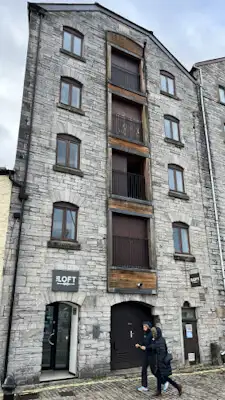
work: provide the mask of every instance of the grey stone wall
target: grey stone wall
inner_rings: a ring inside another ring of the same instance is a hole
[[[195,85],[156,44],[147,37],[101,12],[81,12],[77,13],[49,12],[43,19],[40,43],[40,49],[32,131],[32,137],[27,190],[29,197],[25,207],[10,351],[9,372],[14,372],[19,382],[38,380],[41,370],[42,342],[45,306],[54,301],[70,301],[80,305],[78,361],[79,375],[103,374],[110,370],[110,311],[113,304],[130,300],[146,302],[154,307],[154,314],[159,315],[164,334],[176,360],[183,363],[183,348],[181,314],[181,308],[185,300],[197,309],[199,342],[202,362],[209,362],[209,345],[218,335],[219,321],[215,313],[214,282],[217,271],[211,269],[207,244],[198,153],[200,134],[199,120],[195,117],[195,128],[193,128],[193,112],[199,112]],[[106,78],[106,58],[105,31],[110,29],[125,34],[142,44],[147,39],[147,79],[153,190],[158,278],[158,296],[152,296],[107,294],[107,252],[106,243],[107,221],[106,215],[107,185]],[[82,246],[80,251],[46,248],[51,231],[52,205],[56,201],[69,201],[79,206],[78,229],[78,240]],[[16,163],[17,179],[23,178],[26,147],[30,113],[38,21],[37,14],[31,14],[30,35],[21,122]],[[55,163],[56,133],[67,133],[81,139],[81,169],[84,174],[83,178],[52,171]],[[10,224],[7,243],[9,254],[5,271],[1,310],[1,349],[5,342],[9,301],[9,293],[15,261],[15,251],[17,227],[12,231],[12,212],[19,210],[18,189],[13,189]],[[69,76],[83,83],[82,107],[85,117],[57,108],[59,98],[60,76]],[[196,264],[174,260],[173,254],[172,221],[181,221],[190,225],[190,237],[192,253],[196,258]],[[74,27],[84,33],[84,54],[86,64],[60,53],[63,25]],[[78,295],[51,293],[51,274],[53,269],[80,270],[80,285]],[[169,198],[168,193],[168,163],[176,163],[185,169],[185,185],[190,201]],[[164,142],[163,114],[170,114],[180,119],[183,149],[179,149],[170,144]],[[178,100],[170,99],[160,94],[160,68],[175,74]],[[201,273],[202,287],[191,289],[189,279],[189,272],[196,269]],[[100,324],[100,337],[94,340],[92,326]],[[205,301],[201,302],[199,296],[204,291]]]

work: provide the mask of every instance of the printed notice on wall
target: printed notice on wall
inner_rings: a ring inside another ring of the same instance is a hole
[[[185,329],[186,327],[186,338],[190,338],[189,339],[193,338],[192,324],[186,324]]]
[[[188,361],[191,362],[195,362],[195,353],[188,353]]]

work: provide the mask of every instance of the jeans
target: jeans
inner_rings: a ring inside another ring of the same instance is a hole
[[[161,393],[161,391],[162,379],[160,374],[158,370],[156,374],[157,382],[157,392],[160,393]],[[166,382],[168,382],[174,387],[178,390],[179,390],[179,387],[177,383],[171,379],[172,378],[167,377]]]
[[[149,357],[146,356],[144,359],[142,366],[142,385],[143,387],[147,387],[148,386],[147,377],[147,371],[149,364]]]

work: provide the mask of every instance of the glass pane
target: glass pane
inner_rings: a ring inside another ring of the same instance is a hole
[[[68,239],[75,240],[75,233],[76,215],[76,211],[67,210],[66,213],[66,239]]]
[[[57,145],[57,164],[66,165],[66,142],[62,140],[58,140]]]
[[[168,83],[168,90],[169,94],[175,95],[173,94],[175,94],[174,85],[174,80],[170,78],[167,77]]]
[[[180,253],[181,251],[180,245],[179,232],[179,228],[173,228],[173,236],[174,244],[175,252]]]
[[[69,162],[69,166],[73,168],[78,168],[78,144],[74,143],[70,143],[70,153]]]
[[[225,89],[223,88],[219,88],[220,100],[222,103],[225,103]]]
[[[58,313],[58,322],[56,350],[55,359],[55,368],[58,369],[68,369],[69,355],[70,332],[71,324],[71,319],[72,307],[69,305],[62,303],[59,304]]]
[[[179,141],[179,136],[178,123],[176,122],[172,122],[173,138],[175,140]]]
[[[168,172],[169,182],[169,189],[171,190],[175,190],[175,186],[174,175],[174,170],[170,168],[169,169],[169,174]]]
[[[82,42],[81,38],[74,36],[73,48],[73,52],[78,55],[81,56],[81,46]]]
[[[161,90],[165,92],[167,92],[167,83],[166,82],[167,78],[165,76],[161,75]]]
[[[64,82],[62,82],[61,85],[61,103],[66,104],[68,105],[69,103],[69,84]]]
[[[183,228],[181,230],[182,247],[182,252],[185,253],[189,253],[188,235],[188,230]]]
[[[73,86],[72,89],[72,102],[71,104],[73,107],[80,108],[80,88],[79,88],[75,86]]]
[[[166,137],[171,138],[172,138],[171,125],[170,120],[166,119],[164,119],[165,135]]]
[[[181,171],[176,171],[176,175],[177,187],[177,191],[182,192],[184,191],[183,184],[183,175]]]
[[[67,32],[64,31],[63,36],[63,48],[66,50],[71,51],[71,34]]]
[[[54,340],[52,333],[53,333],[53,313],[54,309],[52,305],[48,305],[46,306],[45,319],[44,327],[43,342],[42,364],[42,369],[50,369],[51,367],[51,361],[52,347],[49,342],[50,335],[52,335],[50,339]]]
[[[52,233],[52,237],[57,238],[55,239],[60,239],[62,236],[62,227],[63,215],[63,211],[62,209],[54,208],[53,221]]]

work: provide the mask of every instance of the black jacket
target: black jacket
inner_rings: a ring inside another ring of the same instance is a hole
[[[157,337],[156,339],[152,341],[151,348],[153,355],[154,356],[150,358],[150,364],[151,372],[155,375],[159,374],[163,383],[165,383],[168,377],[168,376],[172,375],[172,371],[171,364],[165,364],[164,360],[166,355],[167,355],[167,347],[165,339],[161,336],[161,331],[158,327],[157,329]]]
[[[145,346],[146,348],[145,352],[148,356],[151,351],[152,353],[151,343],[152,345],[152,338],[153,338],[151,330],[147,331],[144,335],[143,342],[142,341],[142,346]]]

